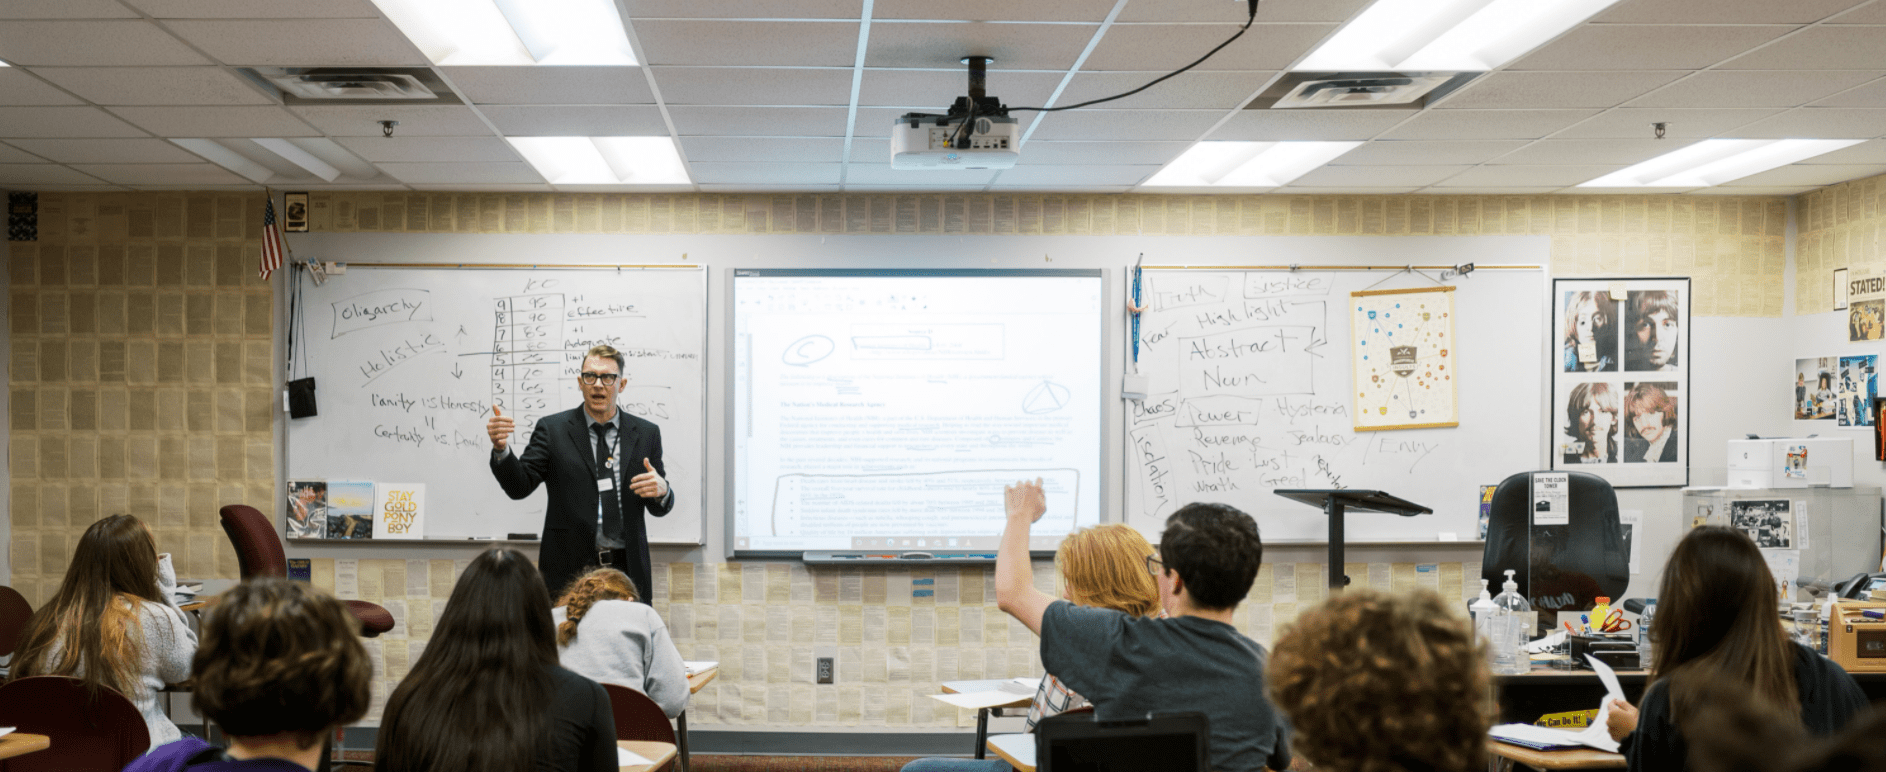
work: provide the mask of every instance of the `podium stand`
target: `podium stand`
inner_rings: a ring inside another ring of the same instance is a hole
[[[1329,587],[1332,592],[1340,591],[1350,582],[1344,572],[1344,511],[1381,512],[1408,517],[1433,513],[1431,509],[1377,490],[1339,489],[1280,489],[1274,491],[1277,495],[1323,509],[1328,518],[1328,533]]]

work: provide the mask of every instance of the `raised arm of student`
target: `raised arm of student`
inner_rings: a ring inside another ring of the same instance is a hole
[[[1032,482],[1023,481],[1005,488],[1006,525],[998,552],[995,575],[998,607],[1039,635],[1044,612],[1055,599],[1034,586],[1029,550],[1031,525],[1045,513],[1046,507],[1041,477]]]

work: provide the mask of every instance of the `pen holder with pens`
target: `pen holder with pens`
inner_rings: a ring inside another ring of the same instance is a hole
[[[1614,669],[1638,669],[1639,657],[1633,636],[1628,633],[1596,633],[1569,636],[1571,660],[1580,668],[1587,668],[1586,654],[1590,655]]]

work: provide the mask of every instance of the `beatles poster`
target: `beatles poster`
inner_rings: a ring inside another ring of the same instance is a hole
[[[1688,323],[1692,297],[1689,279],[1562,279],[1554,281],[1552,331],[1557,337],[1556,355],[1550,357],[1553,383],[1549,454],[1553,469],[1576,469],[1597,474],[1618,487],[1682,486],[1688,484],[1688,413],[1689,402]]]

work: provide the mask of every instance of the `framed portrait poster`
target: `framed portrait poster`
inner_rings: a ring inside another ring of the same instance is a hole
[[[1687,486],[1689,459],[1689,314],[1693,299],[1688,278],[1635,278],[1631,279],[1556,279],[1553,284],[1551,332],[1555,337],[1554,355],[1549,356],[1552,383],[1548,454],[1552,469],[1586,471],[1605,478],[1616,487]]]

